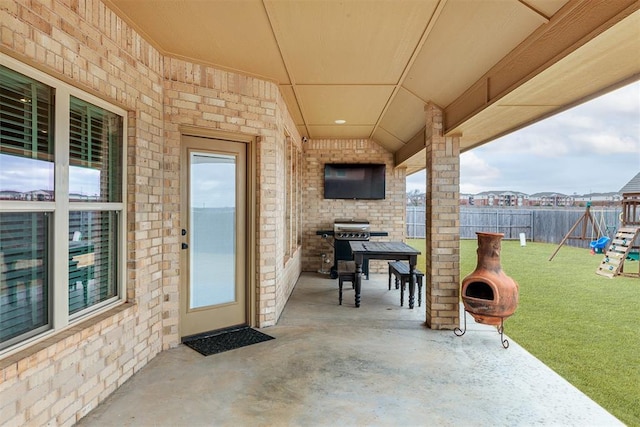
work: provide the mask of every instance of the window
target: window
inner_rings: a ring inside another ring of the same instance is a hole
[[[117,296],[116,284],[118,236],[118,209],[107,210],[110,203],[122,201],[122,117],[74,97],[70,98],[69,183],[69,201],[74,202],[85,202],[84,210],[73,210],[69,212],[69,254],[68,258],[69,278],[69,313],[74,314],[94,305]],[[121,203],[116,203],[113,207],[117,208]],[[99,204],[107,203],[106,207]]]
[[[300,200],[300,189],[301,181],[300,174],[301,152],[293,142],[292,138],[287,135],[285,147],[286,151],[285,156],[285,208],[284,213],[285,227],[284,240],[285,250],[284,259],[285,263],[294,255],[298,247],[301,243],[300,210],[301,201]]]
[[[0,351],[46,332],[54,331],[107,306],[122,300],[124,277],[124,193],[125,112],[2,55],[3,65],[0,69]]]

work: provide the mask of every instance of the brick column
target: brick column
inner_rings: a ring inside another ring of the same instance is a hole
[[[459,265],[459,154],[459,136],[443,137],[443,110],[431,103],[425,106],[426,122],[425,138],[426,150],[426,284],[426,325],[432,329],[453,329],[459,325],[459,296],[460,288]]]

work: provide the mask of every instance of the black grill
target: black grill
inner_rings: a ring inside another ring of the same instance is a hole
[[[353,260],[353,255],[350,248],[349,241],[368,241],[371,235],[370,228],[370,224],[368,220],[348,219],[336,219],[334,222],[334,264],[331,270],[331,278],[337,278],[337,262],[343,260]],[[364,260],[362,267],[363,272],[368,279],[368,260]]]
[[[350,240],[367,241],[370,237],[370,225],[368,220],[359,220],[339,219],[334,221],[334,240],[344,240],[348,241]]]

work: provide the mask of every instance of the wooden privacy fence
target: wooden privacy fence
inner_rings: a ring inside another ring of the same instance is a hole
[[[519,239],[520,233],[524,233],[527,240],[531,241],[551,243],[559,243],[572,227],[584,214],[584,208],[570,209],[539,209],[479,208],[460,207],[460,239],[476,239],[476,231],[504,233],[504,239]],[[591,213],[596,224],[596,232],[589,226],[585,235],[586,240],[570,239],[565,243],[572,246],[588,248],[590,240],[594,240],[603,235],[612,238],[620,224],[619,219],[621,208],[607,209],[592,208]],[[407,238],[426,238],[425,226],[425,206],[407,206]],[[581,236],[582,230],[575,230],[574,235]]]

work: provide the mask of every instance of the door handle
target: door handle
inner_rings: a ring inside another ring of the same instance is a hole
[[[189,248],[187,247],[189,247],[187,243],[182,243],[181,245],[181,249],[184,250]],[[187,234],[187,230],[183,228],[182,230],[181,228],[181,234],[182,236],[186,236]]]

